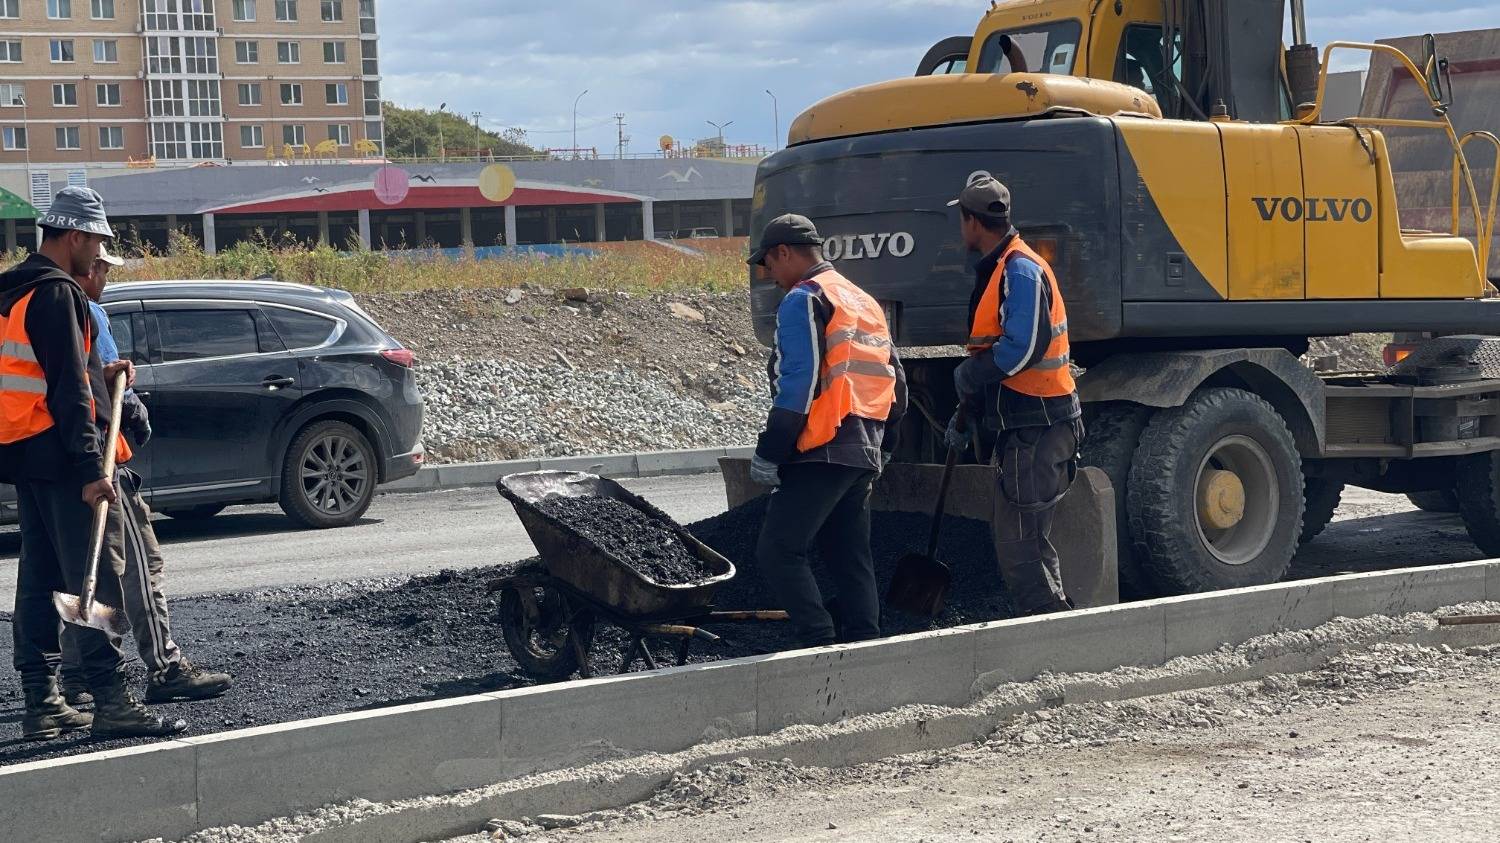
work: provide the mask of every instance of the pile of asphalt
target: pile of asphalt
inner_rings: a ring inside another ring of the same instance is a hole
[[[701,582],[713,575],[680,537],[674,525],[652,517],[643,511],[614,498],[600,496],[551,497],[535,505],[542,513],[556,519],[653,582],[663,585],[683,585]]]
[[[220,699],[151,706],[160,715],[187,719],[191,736],[353,711],[459,696],[533,684],[508,655],[496,620],[497,604],[485,586],[510,564],[420,576],[192,597],[171,601],[174,636],[186,655],[203,666],[235,673],[236,686]],[[954,518],[947,520],[939,556],[955,568],[951,604],[935,621],[886,611],[881,619],[886,633],[895,634],[1011,617],[1011,608],[997,573],[987,524]],[[715,602],[719,609],[775,609],[778,605],[754,565],[754,550],[765,506],[759,500],[687,528],[736,564],[739,576],[719,588]],[[40,744],[20,741],[22,697],[16,672],[0,668],[0,765],[128,746],[146,741],[93,741],[78,735]],[[898,558],[909,551],[924,551],[929,520],[917,515],[882,513],[872,524],[872,544],[883,589]],[[717,627],[727,644],[717,651],[695,646],[693,661],[744,656],[796,647],[787,624],[767,623]],[[625,640],[619,629],[600,625],[590,663],[597,674],[618,670]],[[11,661],[10,635],[0,633],[0,667]],[[128,667],[134,688],[145,687],[138,661]],[[661,661],[671,661],[664,644],[654,650]]]

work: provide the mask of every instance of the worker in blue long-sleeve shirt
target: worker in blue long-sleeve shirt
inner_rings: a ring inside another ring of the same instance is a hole
[[[871,487],[896,446],[896,430],[906,407],[906,380],[881,306],[823,259],[820,236],[810,219],[788,214],[769,222],[748,262],[762,266],[786,295],[778,309],[776,341],[768,367],[774,402],[752,460],[751,475],[756,482],[774,487],[757,546],[757,564],[791,620],[801,643],[810,646],[879,637],[879,599],[869,537]],[[815,541],[836,590],[838,619],[833,617],[812,574],[808,554]]]
[[[1076,474],[1078,448],[1083,435],[1081,410],[1072,373],[1065,304],[1054,272],[1045,259],[1029,247],[1010,223],[1011,191],[987,173],[977,173],[950,206],[958,206],[965,247],[984,255],[978,265],[970,312],[969,356],[955,371],[955,386],[969,417],[979,419],[997,436],[992,460],[998,471],[992,527],[1000,569],[1018,609],[1025,614],[1040,614],[1071,609],[1062,581],[1060,562],[1050,540],[1054,512]],[[956,413],[946,436],[949,446],[962,449],[971,439]]]

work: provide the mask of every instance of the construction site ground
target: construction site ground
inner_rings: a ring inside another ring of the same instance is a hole
[[[480,592],[496,567],[533,553],[510,509],[492,489],[448,493],[382,496],[363,524],[339,531],[293,531],[279,512],[264,507],[235,510],[199,527],[159,520],[166,547],[169,591],[182,596],[172,602],[175,636],[189,656],[208,666],[236,673],[239,685],[224,697],[204,703],[162,706],[162,713],[189,719],[191,734],[204,734],[310,717],[462,695],[530,684],[505,651],[490,603]],[[1480,559],[1457,517],[1418,512],[1402,497],[1352,491],[1335,524],[1299,555],[1290,576],[1303,578]],[[754,541],[754,509],[725,514],[721,479],[711,476],[631,481],[627,484],[685,523],[711,517],[696,528],[708,542],[745,567],[744,575],[720,594],[723,606],[766,608],[770,601],[745,558]],[[990,544],[982,525],[963,521],[947,534],[943,555],[958,568],[957,598],[942,626],[1006,617],[1010,608],[991,566],[983,558]],[[0,670],[0,765],[123,746],[75,739],[33,744],[19,741],[21,697],[14,672]],[[877,556],[885,566],[923,540],[925,518],[904,516],[877,519]],[[738,632],[731,656],[791,646],[782,626]],[[14,533],[0,534],[0,582],[13,582],[17,541]],[[619,654],[618,637],[605,634],[596,655],[605,671]],[[913,619],[887,616],[888,632],[916,630]],[[0,636],[0,664],[9,661],[9,635]],[[0,593],[0,611],[9,610],[11,595]],[[133,664],[132,680],[141,683],[138,664]]]
[[[1494,646],[1458,651],[1393,644],[1345,654],[1316,672],[1124,702],[1071,705],[1017,717],[980,743],[837,769],[743,760],[681,774],[643,803],[581,816],[540,816],[493,822],[486,830],[449,843],[603,841],[719,840],[724,841],[1137,841],[1491,841],[1500,835],[1494,800],[1500,796],[1500,708],[1493,695],[1500,678],[1500,653]]]

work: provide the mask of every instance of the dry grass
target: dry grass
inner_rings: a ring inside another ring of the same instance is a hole
[[[533,256],[479,260],[468,254],[457,259],[394,257],[378,251],[341,251],[325,246],[311,247],[295,242],[243,241],[210,257],[191,238],[174,236],[169,251],[164,254],[143,250],[141,259],[111,273],[111,281],[167,279],[247,279],[269,276],[277,280],[337,288],[359,293],[410,291],[441,288],[511,288],[526,284],[546,288],[584,287],[635,292],[726,292],[744,289],[748,283],[742,244],[725,243],[698,258],[646,243],[611,244],[595,254],[563,257]],[[25,252],[0,254],[6,268],[25,258]]]

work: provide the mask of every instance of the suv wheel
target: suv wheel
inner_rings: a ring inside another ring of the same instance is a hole
[[[350,424],[338,421],[320,421],[303,428],[292,440],[283,463],[279,504],[287,515],[302,525],[313,528],[327,528],[347,526],[360,519],[368,508],[373,498],[378,478],[375,450],[365,436]]]

